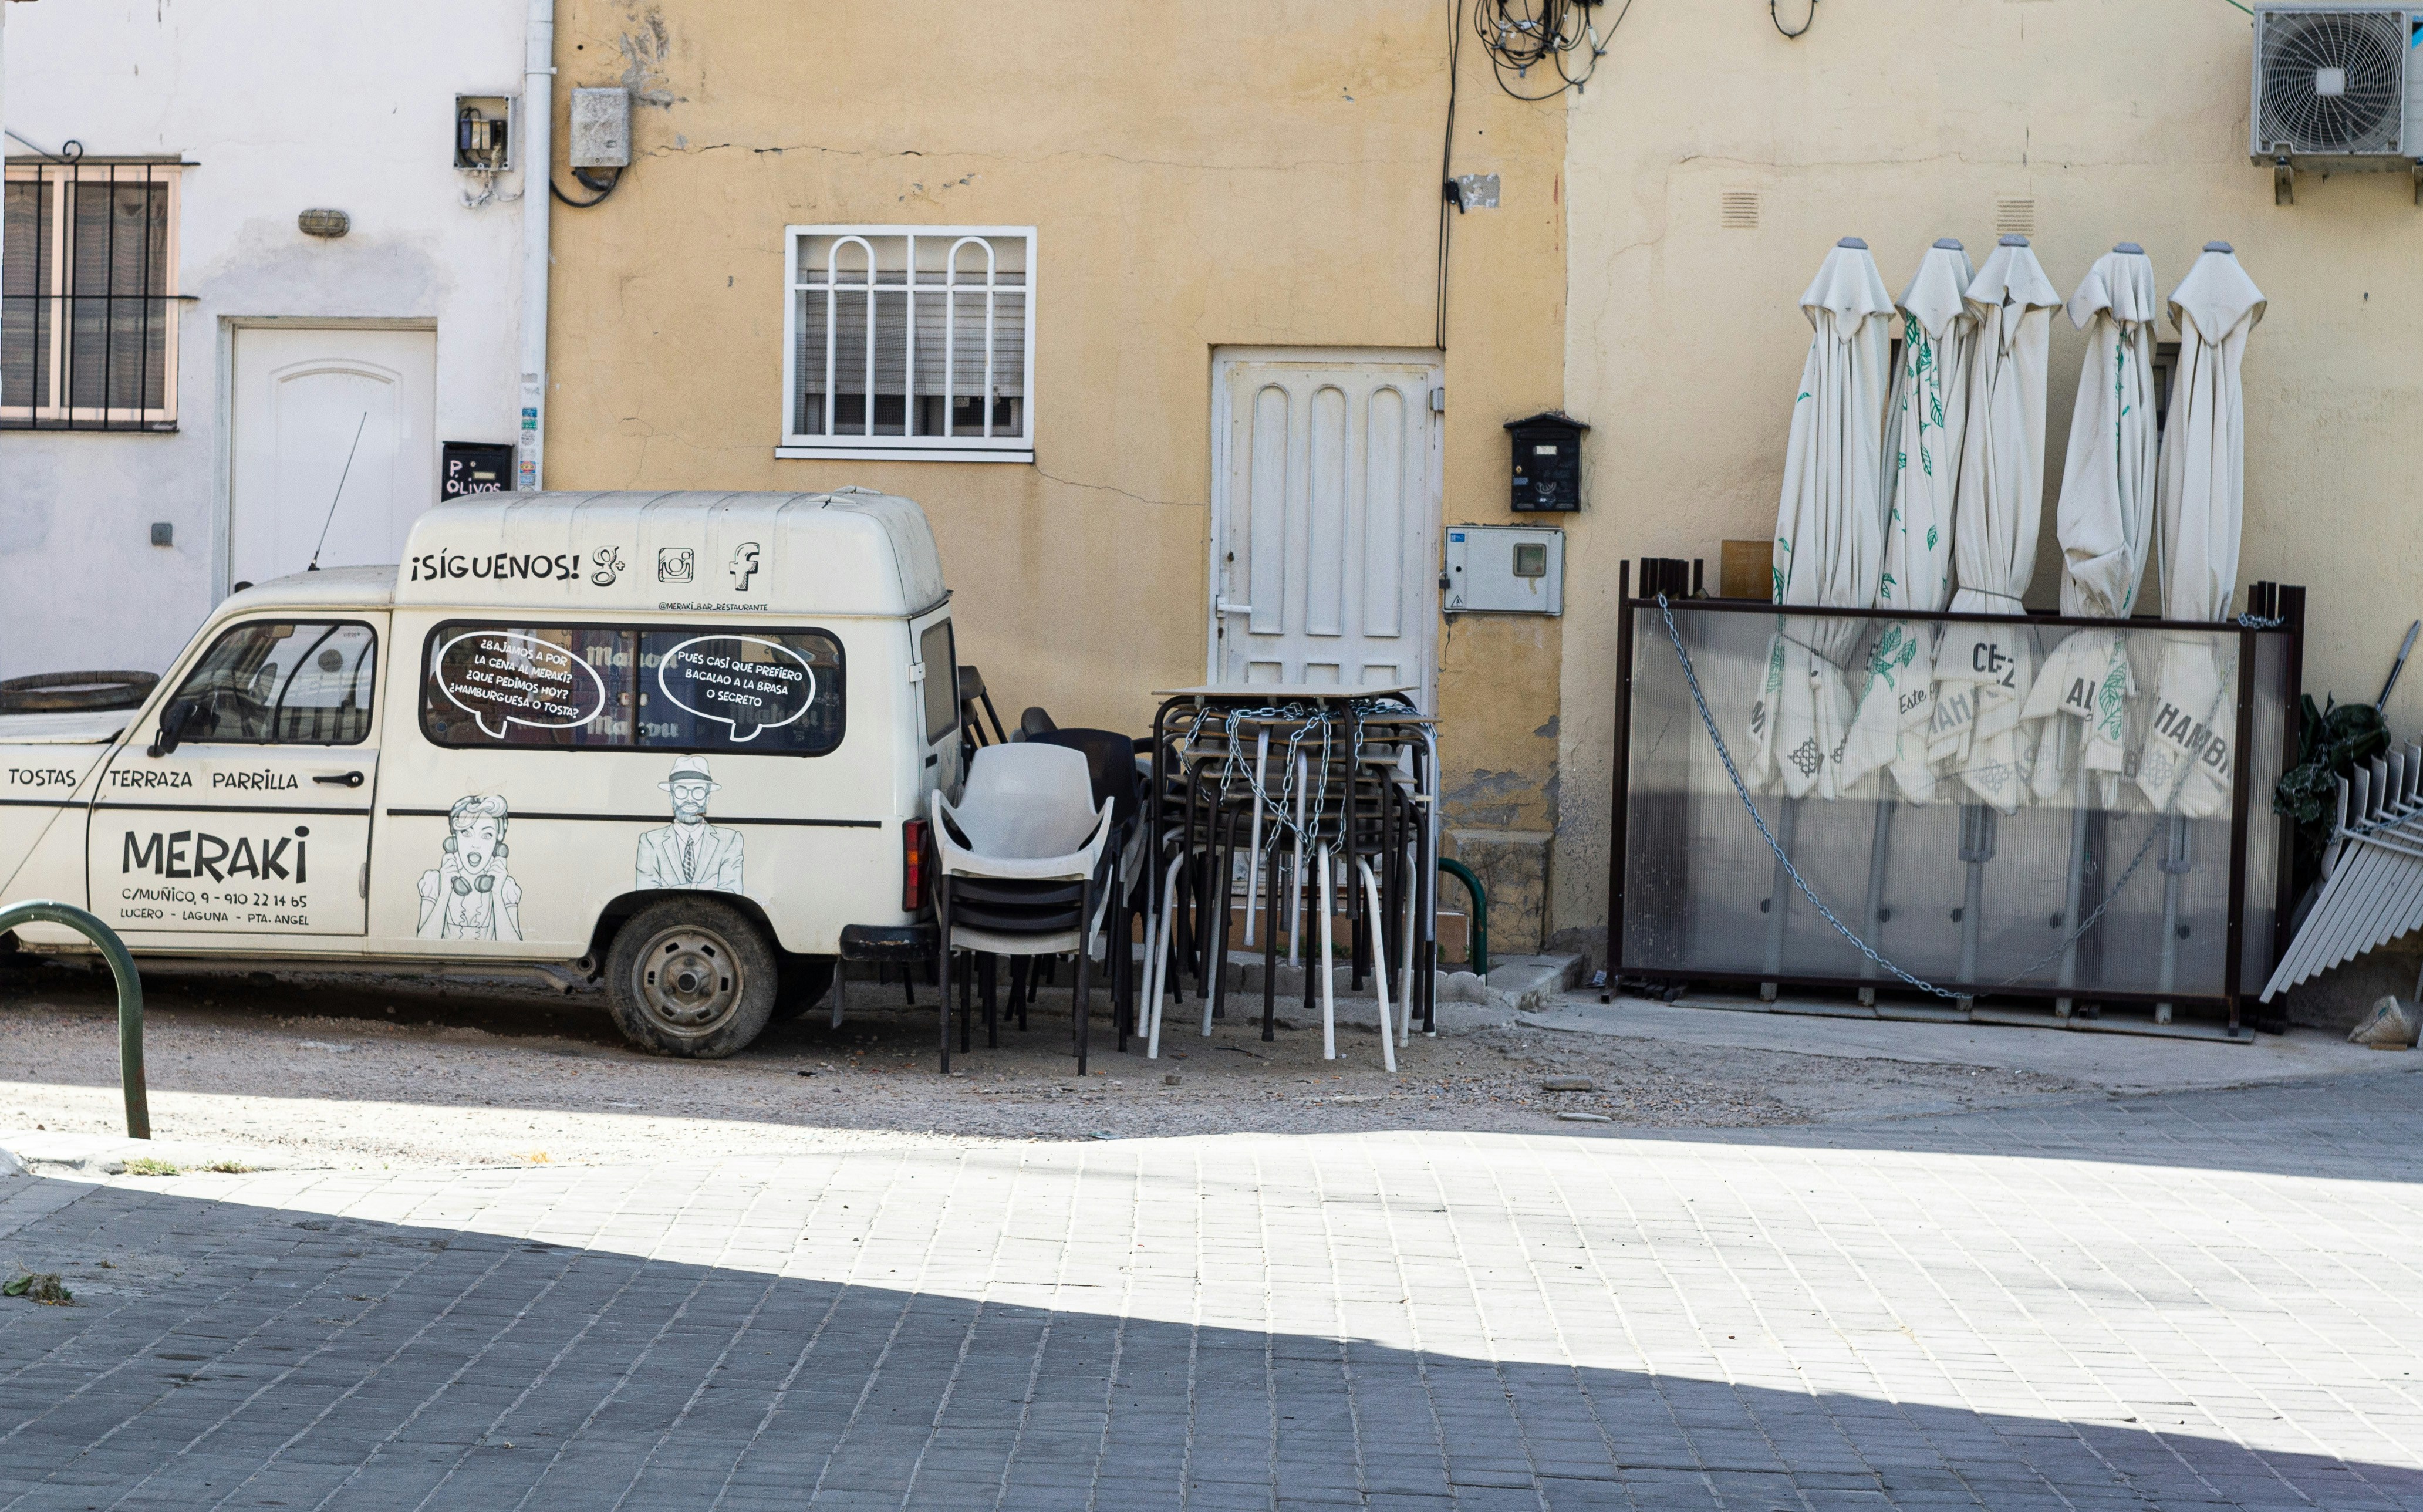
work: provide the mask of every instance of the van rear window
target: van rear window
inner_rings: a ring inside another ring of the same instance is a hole
[[[954,638],[950,621],[943,619],[926,627],[920,636],[919,659],[925,669],[924,713],[926,740],[929,746],[957,732],[959,723]]]
[[[425,735],[437,745],[460,748],[528,747],[817,756],[838,748],[844,733],[846,706],[843,648],[831,633],[818,629],[524,625],[459,621],[440,623],[426,640],[420,719]]]

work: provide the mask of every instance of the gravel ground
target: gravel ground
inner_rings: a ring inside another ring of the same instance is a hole
[[[1092,1076],[1075,1077],[1066,998],[1041,997],[1024,1032],[1006,1028],[1001,1049],[956,1055],[951,1078],[934,1074],[931,1008],[906,1010],[896,985],[852,984],[852,1022],[833,1032],[820,1012],[771,1031],[745,1054],[721,1063],[678,1062],[631,1051],[610,1027],[599,998],[512,984],[153,974],[147,978],[147,1056],[154,1131],[185,1146],[218,1142],[287,1164],[609,1163],[818,1149],[947,1136],[1054,1140],[1245,1131],[1296,1133],[1417,1128],[1587,1133],[1614,1128],[1730,1126],[1927,1112],[2091,1095],[2079,1084],[2028,1071],[1771,1052],[1504,1027],[1416,1038],[1390,1077],[1371,1029],[1340,1024],[1338,1061],[1321,1061],[1318,1021],[1262,1043],[1254,1025],[1229,1019],[1207,1041],[1168,1018],[1160,1062],[1119,1052],[1098,1014]],[[74,968],[0,969],[0,1128],[108,1134],[119,1130],[113,1000],[104,978]],[[1546,1091],[1546,1079],[1586,1078],[1591,1090]],[[1369,1021],[1370,1003],[1340,1004]]]

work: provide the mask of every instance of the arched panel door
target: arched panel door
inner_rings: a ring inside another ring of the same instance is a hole
[[[1435,606],[1434,531],[1439,515],[1439,425],[1430,399],[1441,370],[1429,355],[1222,353],[1215,370],[1213,591],[1207,673],[1213,682],[1411,686],[1429,707]]]
[[[399,561],[412,520],[436,499],[434,426],[435,333],[418,330],[256,327],[236,331],[229,546],[230,580],[257,582],[304,570],[316,549],[323,568]]]

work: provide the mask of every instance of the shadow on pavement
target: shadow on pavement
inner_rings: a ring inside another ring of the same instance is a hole
[[[15,1233],[9,1253],[121,1256],[117,1290],[63,1309],[0,1301],[0,1507],[734,1507],[863,1504],[1041,1508],[1266,1507],[1312,1504],[1430,1508],[2109,1506],[2423,1507],[2423,1473],[2105,1422],[2066,1422],[1602,1369],[1491,1362],[1304,1335],[1199,1328],[651,1260],[467,1231],[385,1224],[104,1187]]]

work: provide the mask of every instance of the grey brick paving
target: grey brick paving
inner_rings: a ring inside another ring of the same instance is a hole
[[[100,1508],[1248,1508],[1539,1509],[2401,1508],[2423,1507],[2423,1078],[2399,1077],[1921,1121],[1660,1137],[1332,1136],[1049,1144],[962,1142],[690,1167],[298,1173],[105,1183],[0,1180],[0,1256],[71,1272],[80,1306],[0,1303],[0,1512]]]

